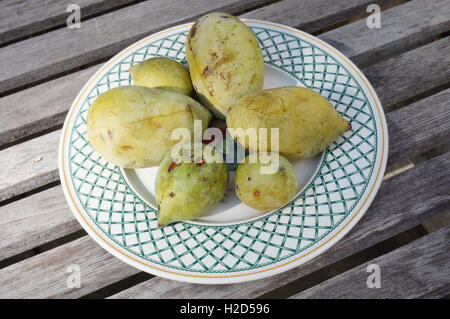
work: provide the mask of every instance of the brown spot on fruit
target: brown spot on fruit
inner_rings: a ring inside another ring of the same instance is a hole
[[[170,195],[169,196],[172,198],[176,196],[177,195],[173,192],[172,192],[168,194]]]
[[[257,197],[260,196],[260,192],[257,190],[253,192],[253,196]]]
[[[109,129],[108,128],[107,133],[109,138],[112,139],[113,139],[113,135],[114,136],[111,130]]]
[[[248,181],[251,181],[251,177],[248,177]]]
[[[181,164],[178,164],[174,162],[172,162],[169,167],[168,170],[168,172],[170,172],[176,167],[180,165]]]
[[[121,146],[121,149],[125,151],[133,150],[134,148],[132,146],[128,145],[125,145]]]
[[[206,77],[212,74],[213,72],[213,70],[210,70],[208,66],[207,65],[203,71],[203,75]]]
[[[197,23],[196,23],[192,26],[191,31],[191,37],[192,39],[195,35],[197,31]]]
[[[229,54],[225,56],[216,61],[210,65],[206,66],[204,70],[203,69],[203,74],[205,77],[210,75],[215,72],[215,70],[219,68],[222,64],[227,63],[231,61],[233,61],[234,57],[235,57],[234,54]]]

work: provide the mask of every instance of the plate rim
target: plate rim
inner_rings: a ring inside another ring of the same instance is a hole
[[[254,280],[269,277],[281,273],[298,266],[322,254],[344,237],[357,223],[364,215],[379,190],[386,167],[388,152],[388,130],[385,115],[379,98],[371,84],[357,66],[347,57],[331,45],[314,36],[300,30],[284,25],[263,20],[242,18],[245,23],[251,23],[283,29],[316,43],[338,56],[360,79],[375,103],[381,131],[381,143],[380,154],[375,159],[375,165],[379,160],[379,166],[367,196],[360,205],[359,209],[347,220],[341,228],[334,231],[313,249],[300,256],[286,260],[279,264],[264,267],[258,270],[236,271],[226,275],[189,273],[188,271],[179,272],[166,268],[162,268],[144,263],[133,256],[128,255],[120,246],[120,248],[98,233],[97,227],[87,222],[81,208],[77,206],[77,202],[73,197],[68,182],[67,171],[65,166],[64,149],[70,122],[76,105],[86,89],[90,86],[91,82],[104,72],[106,68],[110,66],[110,61],[114,61],[134,48],[146,43],[151,39],[173,31],[191,26],[195,22],[189,22],[171,27],[152,34],[126,47],[102,65],[90,78],[78,93],[67,114],[61,133],[59,144],[58,159],[59,173],[64,194],[71,210],[78,221],[90,236],[104,249],[124,262],[146,272],[165,278],[192,283],[213,284],[235,283]]]

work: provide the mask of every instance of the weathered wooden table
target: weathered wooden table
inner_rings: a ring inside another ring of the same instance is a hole
[[[450,207],[450,112],[450,0],[393,1],[389,0],[245,0],[179,0],[155,0],[147,1],[125,0],[2,0],[0,7],[0,202],[0,297],[31,298],[129,297],[170,298],[244,298],[267,297],[283,298],[328,297],[350,298],[355,297],[393,298],[448,297],[450,293],[450,228],[448,224]],[[133,42],[160,29],[195,19],[209,11],[224,11],[240,16],[272,21],[292,26],[314,34],[336,47],[358,64],[376,89],[386,112],[390,138],[389,168],[377,197],[364,217],[344,239],[321,256],[297,268],[271,278],[242,284],[205,286],[182,283],[151,276],[123,263],[105,251],[84,232],[68,208],[59,183],[57,169],[57,144],[65,114],[81,87],[103,62]],[[81,28],[66,28],[67,6],[73,2],[81,7]],[[381,5],[381,28],[368,28],[366,7],[372,3]],[[368,288],[366,282],[373,264],[379,265],[381,273],[380,288]],[[70,265],[78,265],[81,273],[80,288],[68,284]]]

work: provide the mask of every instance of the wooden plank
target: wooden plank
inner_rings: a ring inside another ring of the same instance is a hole
[[[182,297],[186,298],[197,297],[221,297],[226,298],[255,297],[276,288],[354,253],[371,246],[402,231],[418,225],[424,220],[440,213],[449,206],[450,200],[448,193],[448,188],[450,181],[450,153],[421,164],[414,168],[385,181],[378,196],[365,216],[346,237],[326,253],[299,267],[279,275],[267,279],[241,284],[221,286],[210,286],[185,284],[159,278],[155,278],[127,290],[114,297]],[[137,272],[133,267],[125,265],[104,251],[88,238],[84,237],[26,260],[22,261],[0,270],[0,296],[21,298],[33,296],[42,298],[53,297],[78,297],[94,291],[106,285],[113,283]],[[72,263],[80,266],[83,279],[81,289],[71,289],[64,284],[68,274],[64,270]]]
[[[177,282],[156,277],[116,294],[111,298],[191,298],[195,296],[195,298],[255,298],[287,284],[342,259],[374,245],[394,235],[418,225],[424,220],[447,210],[450,205],[450,197],[448,193],[450,182],[450,153],[426,162],[384,181],[376,198],[369,209],[361,220],[350,233],[328,251],[301,266],[275,276],[251,282],[221,286],[217,285],[199,285]]]
[[[399,56],[365,69],[372,80],[376,90],[381,97],[384,107],[389,111],[395,104],[434,89],[450,82],[450,68],[436,68],[435,64],[450,62],[450,38],[445,38]],[[3,177],[5,182],[0,187],[0,201],[9,198],[50,182],[57,180],[56,149],[56,138],[60,130],[28,141],[0,151],[0,157],[6,161],[6,168],[0,173],[0,177]],[[36,157],[35,153],[41,154],[46,160],[42,163],[29,162]],[[423,146],[431,149],[433,145]],[[420,62],[426,56],[426,61]],[[428,123],[428,126],[433,126],[433,123]],[[35,166],[41,169],[35,170]],[[18,158],[20,164],[16,163]],[[432,128],[431,132],[436,133]]]
[[[450,132],[450,109],[448,104],[450,100],[450,88],[439,93],[418,101],[408,106],[392,112],[387,113],[386,118],[388,126],[389,138],[389,159],[388,164],[391,164],[402,161],[413,155],[422,153],[430,149],[449,142]]]
[[[81,88],[100,67],[100,64],[87,69],[79,71],[28,89],[20,91],[17,93],[0,98],[0,114],[2,115],[0,119],[0,147],[7,144],[43,131],[62,125],[69,108]]]
[[[76,223],[65,202],[61,200],[62,196],[61,186],[57,186],[4,206],[0,208],[0,214],[2,218],[0,224],[0,260],[9,257],[81,229],[81,226]],[[450,117],[448,105],[450,94],[450,89],[442,92],[396,111],[387,114],[387,120],[390,136],[389,163],[397,163],[414,153],[424,151],[429,148],[447,141],[450,134]],[[51,158],[54,154],[45,156]],[[49,223],[50,214],[52,217]]]
[[[424,44],[430,41],[438,35],[450,29],[450,2],[446,0],[437,0],[433,1],[425,0],[414,0],[385,11],[381,12],[381,28],[377,29],[372,29],[368,28],[366,18],[338,28],[318,36],[323,40],[331,44],[348,56],[359,66],[365,66],[393,56],[398,53],[406,51]]]
[[[57,239],[81,229],[81,225],[76,220],[72,214],[64,198],[61,186],[56,186],[7,205],[0,207],[0,260],[16,255],[51,241]]]
[[[0,158],[2,158],[2,168],[0,171],[0,179],[2,183],[0,186],[0,201],[23,193],[57,180],[59,178],[57,170],[58,166],[57,162],[57,158],[60,130],[59,130],[0,151]]]
[[[104,250],[87,236],[74,241],[0,270],[0,298],[75,298],[96,290],[109,284],[136,274],[138,270],[124,263]],[[72,273],[68,267],[78,266],[80,271],[80,287],[78,288],[66,285]]]
[[[64,28],[53,31],[4,47],[0,52],[0,93],[49,77],[110,56],[136,41],[162,28],[192,20],[209,11],[224,11],[232,13],[238,13],[269,2],[271,0],[226,0],[218,1],[199,0],[195,1],[183,0],[173,1],[161,0],[143,2],[82,22],[81,28],[75,29]]]
[[[447,88],[450,84],[450,37],[447,37],[419,48],[364,69],[364,73],[376,90],[386,112],[394,109],[400,105],[417,98],[440,89]]]
[[[335,1],[305,0],[301,1],[295,0],[284,0],[279,2],[259,8],[253,11],[243,14],[242,17],[264,20],[291,26],[310,33],[316,32],[320,30],[351,18],[356,15],[364,14],[368,5],[373,3],[382,6],[398,2],[395,0],[347,0]]]
[[[95,14],[121,6],[136,1],[134,0],[78,0],[74,2],[70,0],[35,0],[31,1],[15,0],[5,0],[0,2],[0,45],[40,32],[48,30],[54,27],[65,25],[66,20],[70,13],[66,12],[69,4],[76,3],[81,8],[81,19],[83,20]]]
[[[436,231],[438,229],[442,228],[442,227],[450,225],[450,209],[447,213],[436,216],[436,217],[429,220],[424,223],[423,224],[424,229],[429,233]]]
[[[87,80],[100,66],[96,66],[89,69],[77,72],[7,96],[0,99],[0,146],[10,143],[16,140],[62,124],[66,112],[79,90]],[[421,24],[412,25],[408,17],[411,4],[421,3],[421,1],[414,1],[390,10],[383,12],[383,21],[389,25],[396,25],[397,31],[393,33],[391,28],[382,28],[370,32],[364,37],[358,36],[366,26],[364,22],[358,22],[348,25],[345,32],[340,32],[341,27],[320,36],[324,40],[337,44],[350,58],[364,65],[373,60],[373,56],[379,56],[381,52],[401,52],[403,47],[397,43],[405,44],[404,36],[408,38],[407,42],[411,44],[415,40],[424,39],[445,30],[445,25],[440,18],[422,19]],[[299,12],[303,15],[304,10],[298,10],[299,1],[282,1],[268,6],[272,8],[276,22],[287,12]],[[324,14],[330,14],[330,11],[323,11],[324,4],[320,5],[321,1],[314,1],[318,8],[316,13],[316,6],[308,9],[308,14],[318,19]],[[264,7],[243,15],[253,18],[271,20],[269,13]],[[285,24],[295,26],[297,20],[286,19]],[[433,14],[438,17],[441,11],[437,10]],[[424,17],[429,16],[428,12],[424,12]],[[344,1],[342,5],[353,3]],[[310,26],[305,21],[304,26]],[[311,24],[316,20],[311,19]],[[330,1],[324,1],[328,5]],[[430,6],[422,6],[426,9]],[[20,104],[20,108],[14,107]],[[424,32],[422,29],[431,31]],[[390,13],[395,10],[395,14]],[[367,56],[367,61],[363,58]],[[49,90],[53,94],[48,94]]]
[[[339,298],[358,298],[367,298],[371,299],[386,298],[398,299],[411,298],[422,298],[430,295],[434,298],[441,298],[450,293],[450,227],[446,227],[391,252],[352,269],[293,296],[292,299],[315,298]],[[372,289],[368,288],[366,283],[368,275],[367,264],[377,264],[380,268],[380,288]]]

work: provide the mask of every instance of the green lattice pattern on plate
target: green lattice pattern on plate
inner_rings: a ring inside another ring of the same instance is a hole
[[[91,104],[99,94],[113,87],[132,83],[127,69],[132,65],[152,56],[167,56],[185,63],[184,45],[187,31],[177,33],[143,46],[114,66],[98,82],[79,110],[71,132],[69,149],[71,178],[78,197],[88,215],[101,231],[120,246],[136,256],[166,267],[187,271],[213,273],[233,272],[252,269],[275,263],[297,254],[322,240],[334,229],[347,218],[361,197],[371,176],[376,156],[377,142],[375,119],[364,92],[348,71],[331,56],[318,47],[305,40],[280,31],[257,27],[252,27],[262,46],[265,62],[288,72],[308,87],[315,89],[331,101],[338,111],[352,122],[352,131],[337,139],[326,152],[318,174],[302,193],[286,207],[269,215],[249,222],[226,226],[201,226],[188,223],[179,223],[162,228],[157,228],[155,211],[140,200],[125,183],[118,168],[106,162],[93,151],[86,138],[86,113]]]

